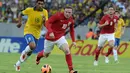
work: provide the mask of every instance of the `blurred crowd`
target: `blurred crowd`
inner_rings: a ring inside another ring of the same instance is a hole
[[[108,6],[112,5],[121,12],[123,17],[124,17],[126,24],[127,25],[129,25],[130,23],[130,0],[110,0],[108,4],[105,6],[103,7],[105,8],[100,8],[100,5],[102,5],[104,1],[108,1],[106,0],[44,0],[45,2],[45,6],[44,4],[45,9],[47,9],[49,13],[49,17],[50,16],[54,14],[59,11],[63,11],[65,6],[69,6],[69,5],[73,7],[74,8],[74,12],[73,15],[77,23],[78,22],[79,22],[83,20],[94,11],[97,9],[96,13],[92,14],[93,15],[88,18],[90,19],[86,19],[85,21],[86,22],[80,25],[84,25],[89,27],[87,28],[91,28],[94,32],[95,31],[97,24],[99,20],[102,16],[103,14],[107,13]],[[18,21],[18,14],[19,12],[27,7],[34,7],[35,5],[35,0],[0,0],[0,22],[15,23]],[[26,20],[26,17],[25,18]]]
[[[84,17],[88,15],[98,7],[100,3],[100,0],[96,1],[98,0],[45,0],[45,5],[44,7],[48,10],[49,14],[49,16],[53,15],[54,14],[58,11],[63,11],[63,8],[66,6],[71,5],[74,9],[74,16],[77,21],[80,21],[84,19]],[[31,7],[35,6],[35,0],[0,0],[0,21],[2,22],[6,22],[8,23],[13,22],[17,22],[18,13],[22,10],[26,8],[27,7]]]

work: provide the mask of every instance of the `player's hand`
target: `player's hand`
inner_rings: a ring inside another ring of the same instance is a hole
[[[42,16],[43,23],[45,23],[46,19],[44,15],[40,15]]]
[[[55,37],[53,32],[49,34],[50,38],[52,39],[56,38]]]
[[[110,24],[109,23],[107,20],[104,24],[105,26]]]
[[[47,21],[46,20],[45,16],[42,16],[43,22]]]
[[[18,28],[20,28],[22,24],[22,23],[19,22],[17,25]]]
[[[77,47],[76,42],[73,42],[72,44],[74,47],[75,49]]]

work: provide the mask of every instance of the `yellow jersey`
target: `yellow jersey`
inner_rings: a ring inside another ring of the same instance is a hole
[[[115,38],[121,38],[122,29],[123,25],[124,27],[125,25],[124,21],[121,17],[118,21],[118,22],[115,33]]]
[[[26,8],[26,9],[22,11],[23,16],[24,15],[27,15],[28,17],[26,24],[24,28],[24,35],[29,34],[31,34],[37,39],[41,38],[40,37],[41,30],[43,26],[43,15],[46,19],[47,21],[48,19],[48,13],[46,9],[44,9],[40,11],[36,11],[35,8]]]

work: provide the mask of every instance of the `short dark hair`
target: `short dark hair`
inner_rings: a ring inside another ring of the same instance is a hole
[[[120,12],[116,10],[115,13],[118,12],[116,13],[120,13]]]
[[[118,17],[122,18],[122,13],[121,15],[120,11],[117,11],[116,9],[115,14],[116,12],[120,14],[120,16]]]
[[[36,2],[41,1],[45,2],[43,1],[45,0],[36,0]]]
[[[91,29],[90,27],[89,31],[93,31],[92,27]]]
[[[73,9],[71,6],[67,6],[63,9]]]

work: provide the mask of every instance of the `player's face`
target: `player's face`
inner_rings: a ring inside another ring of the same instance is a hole
[[[38,9],[39,9],[43,8],[43,3],[44,5],[43,1],[38,1],[36,5]]]
[[[112,15],[113,15],[115,11],[114,8],[109,8],[109,14]]]
[[[115,12],[115,16],[120,17],[120,13],[119,12]]]
[[[67,7],[64,11],[64,15],[66,18],[70,18],[72,15],[72,9],[70,9],[68,8],[67,10]]]

